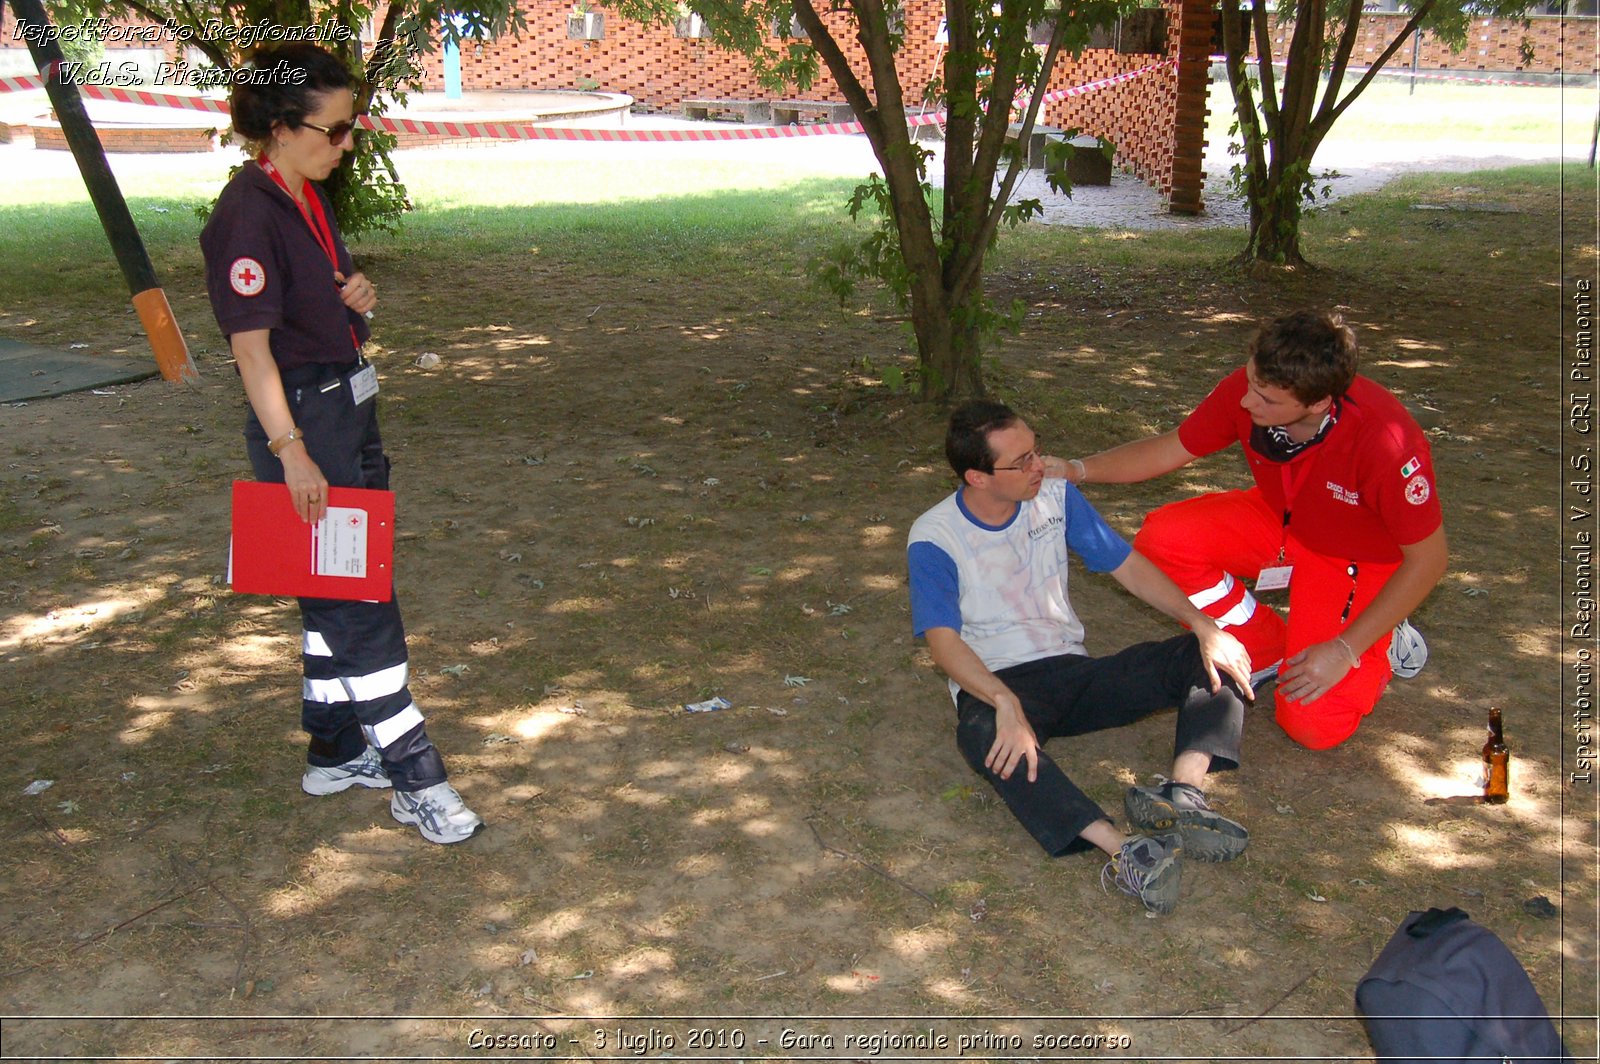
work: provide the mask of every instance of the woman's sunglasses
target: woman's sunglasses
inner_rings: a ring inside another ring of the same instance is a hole
[[[326,135],[331,145],[338,145],[351,135],[356,126],[356,120],[342,121],[330,127],[302,120],[299,125],[321,132]]]

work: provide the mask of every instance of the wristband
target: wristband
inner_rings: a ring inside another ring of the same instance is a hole
[[[298,440],[303,442],[304,436],[298,426],[294,426],[284,435],[276,439],[269,441],[268,446],[269,452],[276,458],[288,445]]]
[[[1339,636],[1334,638],[1347,652],[1350,656],[1351,660],[1351,668],[1360,669],[1360,659],[1342,636]]]
[[[1077,479],[1071,482],[1075,484],[1081,484],[1086,482],[1087,476],[1086,468],[1082,460],[1076,458],[1068,459],[1068,465],[1076,468],[1077,474]]]

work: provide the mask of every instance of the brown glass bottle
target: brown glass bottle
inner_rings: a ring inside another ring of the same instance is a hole
[[[1509,799],[1508,774],[1510,755],[1509,749],[1504,740],[1501,709],[1491,708],[1489,722],[1489,737],[1482,750],[1485,782],[1482,801],[1491,804],[1504,804]]]

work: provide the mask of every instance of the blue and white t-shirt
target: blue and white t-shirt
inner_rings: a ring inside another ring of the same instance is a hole
[[[1084,629],[1068,598],[1068,548],[1080,556],[1090,571],[1103,572],[1119,568],[1132,549],[1104,520],[1076,488],[1063,479],[1046,479],[1037,496],[1020,504],[1015,515],[1002,527],[983,524],[965,508],[962,488],[920,516],[910,530],[907,550],[914,635],[921,637],[932,627],[954,628],[991,672],[1042,657],[1084,652]]]

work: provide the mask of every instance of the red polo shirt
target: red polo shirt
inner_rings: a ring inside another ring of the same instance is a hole
[[[1338,421],[1323,440],[1287,463],[1272,462],[1249,445],[1253,422],[1239,403],[1249,388],[1244,368],[1226,377],[1178,428],[1180,443],[1196,457],[1214,453],[1237,441],[1243,446],[1252,473],[1267,504],[1277,511],[1290,511],[1290,528],[1300,542],[1320,554],[1357,561],[1399,562],[1400,546],[1420,542],[1443,525],[1428,441],[1415,421],[1390,391],[1358,375],[1341,403]]]

